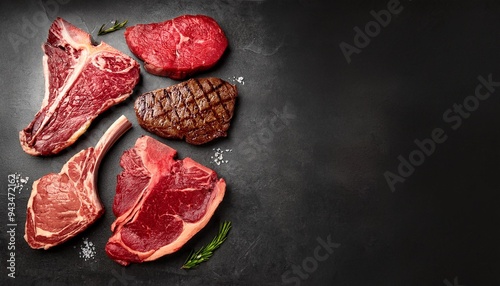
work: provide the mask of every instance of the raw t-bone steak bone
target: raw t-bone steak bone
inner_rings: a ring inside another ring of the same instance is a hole
[[[99,198],[96,184],[98,169],[102,158],[108,150],[120,136],[130,129],[132,124],[122,115],[105,133],[95,146],[81,151],[72,157],[62,168],[59,174],[51,173],[46,175],[34,182],[27,208],[27,214],[24,238],[33,249],[42,248],[47,249],[64,242],[80,233],[92,224],[104,213],[104,209]]]
[[[118,175],[116,193],[113,205],[113,212],[117,218],[111,227],[113,233],[105,248],[108,256],[120,264],[125,265],[153,260],[176,251],[208,223],[224,196],[226,184],[223,178],[218,178],[216,172],[188,158],[181,160],[175,160],[176,151],[168,146],[148,136],[138,138],[134,147],[124,152],[121,158],[120,164],[124,170]]]
[[[45,79],[45,96],[40,109],[31,123],[20,132],[20,143],[25,152],[32,155],[50,155],[55,154],[74,143],[87,129],[94,118],[106,110],[128,98],[138,82],[140,69],[139,65],[135,60],[103,42],[98,45],[93,45],[89,34],[77,28],[61,18],[57,18],[50,27],[47,42],[41,46],[44,52],[43,61],[43,67]]]

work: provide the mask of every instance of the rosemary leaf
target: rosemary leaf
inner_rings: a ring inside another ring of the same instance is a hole
[[[116,21],[112,22],[113,26],[109,28],[105,29],[106,24],[103,24],[100,28],[98,32],[98,35],[104,35],[118,30],[122,28],[127,24],[128,20],[126,20],[120,23],[118,20],[114,20]]]
[[[194,268],[203,262],[207,261],[212,256],[214,251],[226,240],[228,233],[232,226],[230,221],[225,221],[220,225],[218,234],[208,245],[204,246],[197,251],[191,251],[191,252],[184,264],[181,268],[185,269],[189,269]]]

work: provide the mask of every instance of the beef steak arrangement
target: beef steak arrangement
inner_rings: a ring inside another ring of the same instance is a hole
[[[59,174],[51,173],[46,175],[34,182],[31,194],[28,203],[24,238],[32,248],[37,249],[41,248],[46,249],[62,243],[75,236],[91,225],[104,213],[104,209],[99,198],[96,184],[99,165],[105,154],[121,135],[131,128],[131,123],[122,115],[105,133],[95,146],[81,151],[72,157],[62,168]]]
[[[116,192],[113,204],[113,209],[116,219],[111,228],[113,233],[105,248],[107,255],[121,265],[125,265],[153,260],[176,251],[208,223],[214,212],[224,197],[226,184],[224,179],[218,177],[214,171],[188,158],[181,160],[175,160],[176,151],[168,146],[148,136],[141,136],[136,142],[134,147],[124,152],[119,163],[124,170],[118,175]]]
[[[203,78],[199,79],[192,79],[166,88],[144,93],[136,99],[134,107],[139,124],[146,130],[165,138],[184,139],[189,143],[197,145],[206,143],[216,138],[226,136],[234,111],[236,98],[238,93],[236,86],[217,78]]]
[[[44,52],[43,61],[43,68],[45,79],[45,96],[40,109],[30,124],[20,132],[20,143],[25,152],[32,155],[52,155],[58,153],[75,142],[87,129],[93,120],[104,111],[128,98],[139,80],[140,66],[135,60],[103,42],[98,45],[93,45],[89,34],[79,29],[61,18],[57,18],[52,24],[49,30],[47,42],[41,46]]]
[[[130,50],[139,58],[144,61],[144,68],[150,73],[155,75],[166,76],[178,80],[182,80],[191,75],[208,69],[214,66],[219,60],[228,46],[228,41],[223,31],[216,21],[208,16],[200,15],[184,15],[160,23],[138,24],[127,28],[125,32],[125,39]]]
[[[104,248],[108,256],[121,265],[155,260],[178,250],[207,224],[224,198],[226,183],[216,172],[190,158],[176,159],[177,151],[149,136],[140,136],[132,148],[123,153],[120,163],[123,170],[118,176],[113,208],[116,218],[111,227],[112,234]],[[31,155],[55,155],[71,145],[84,133],[95,118],[111,107],[127,99],[139,81],[141,67],[135,60],[105,43],[93,44],[90,35],[61,18],[57,18],[50,27],[47,41],[42,45],[45,82],[45,94],[41,107],[30,124],[18,134],[23,151]],[[32,249],[48,249],[64,242],[84,231],[105,212],[97,191],[97,176],[100,163],[108,149],[133,125],[122,115],[105,133],[96,145],[79,152],[66,162],[59,173],[50,173],[35,181],[28,201],[24,238]],[[135,100],[134,108],[139,124],[146,130],[165,138],[182,139],[191,144],[200,145],[226,135],[233,115],[238,92],[236,86],[218,78],[213,77],[188,80],[168,87],[144,93]],[[150,73],[180,80],[212,67],[220,60],[228,45],[224,32],[213,18],[202,15],[185,15],[161,23],[139,24],[126,29],[125,38],[130,50],[145,62],[144,67]]]

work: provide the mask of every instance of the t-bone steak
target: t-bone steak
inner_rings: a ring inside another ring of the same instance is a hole
[[[203,144],[219,137],[225,137],[234,113],[235,103],[238,92],[236,86],[217,78],[204,78],[200,79],[193,79],[162,89],[155,90],[141,95],[136,99],[134,107],[139,124],[145,129],[159,136],[174,139],[184,139],[189,143],[197,145]]]
[[[118,120],[113,123],[95,146],[81,151],[75,155],[64,165],[59,174],[51,173],[46,175],[34,182],[31,194],[27,207],[27,214],[24,237],[31,248],[38,249],[47,249],[64,242],[80,233],[92,224],[104,213],[104,209],[99,198],[96,184],[98,168],[103,157],[108,150],[120,136],[130,129],[132,124],[122,115]]]
[[[20,142],[24,151],[32,155],[52,155],[57,153],[74,143],[87,129],[94,118],[112,106],[122,102],[130,96],[139,80],[140,66],[135,60],[103,42],[98,45],[92,44],[90,35],[61,18],[57,18],[50,27],[47,40],[42,46],[44,52],[43,61],[43,68],[45,79],[45,96],[40,109],[30,124],[20,132]]]
[[[223,31],[217,22],[213,18],[203,15],[184,15],[160,23],[140,24],[128,27],[124,33],[127,44],[130,50],[139,58],[144,61],[144,68],[150,73],[156,75],[169,77],[176,80],[181,80],[191,75],[208,69],[214,66],[222,56],[228,45],[228,41]]]
[[[224,196],[226,184],[224,179],[218,177],[214,171],[188,158],[181,160],[175,160],[176,151],[170,147],[148,136],[141,136],[136,142],[134,147],[124,152],[120,162],[123,169],[122,173],[118,175],[116,192],[113,205],[113,209],[116,219],[111,227],[113,233],[105,248],[107,255],[121,265],[151,261],[168,254],[175,252],[208,223]]]

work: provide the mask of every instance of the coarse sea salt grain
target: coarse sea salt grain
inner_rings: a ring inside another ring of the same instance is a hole
[[[213,163],[214,163],[217,165],[219,165],[224,164],[229,162],[230,161],[224,158],[224,153],[232,152],[232,149],[226,149],[216,148],[211,149],[214,151],[214,155],[210,157]]]
[[[83,238],[83,241],[81,245],[80,246],[79,257],[87,261],[91,259],[94,259],[96,253],[95,246],[92,241],[89,241],[88,238]]]
[[[239,77],[233,76],[232,79],[233,82],[237,82],[243,85],[245,84],[244,79],[244,77],[240,76]]]

